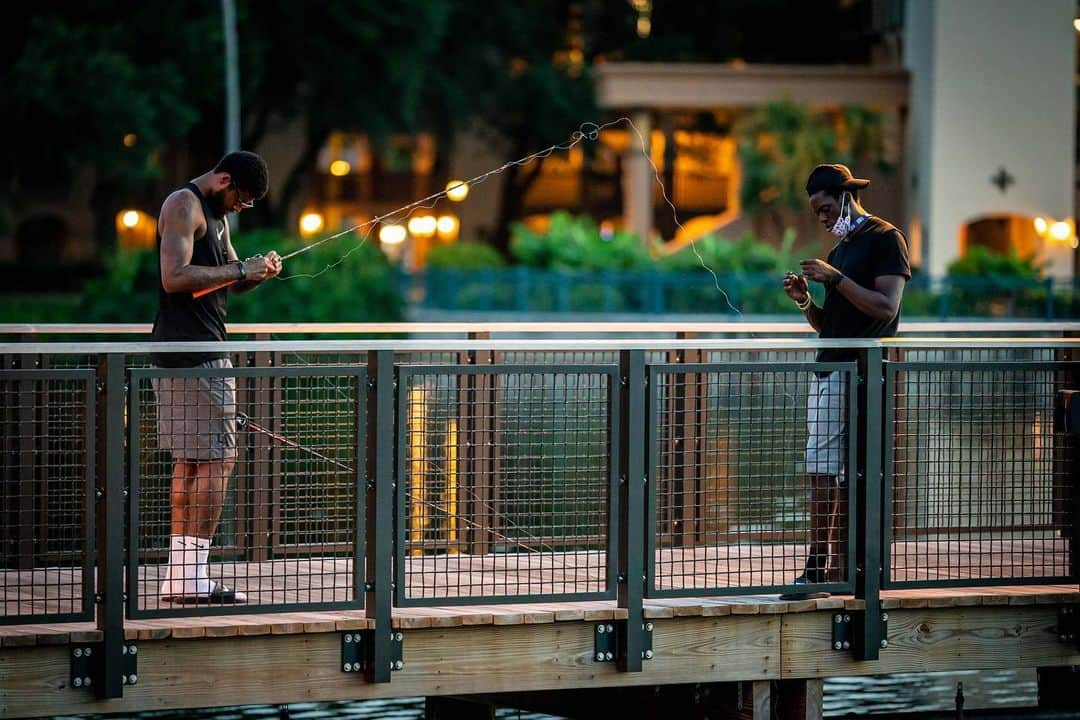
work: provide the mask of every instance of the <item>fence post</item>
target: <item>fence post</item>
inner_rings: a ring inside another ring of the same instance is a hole
[[[395,474],[395,371],[393,350],[379,350],[368,353],[367,478],[366,518],[365,529],[366,536],[365,611],[367,617],[374,619],[374,632],[365,674],[368,682],[389,682],[391,657],[391,607],[392,601]]]
[[[1069,575],[1075,580],[1080,578],[1080,504],[1080,460],[1080,434],[1069,435],[1065,433],[1064,400],[1062,390],[1080,390],[1080,370],[1067,369],[1059,374],[1055,373],[1054,384],[1055,398],[1053,464],[1054,469],[1051,482],[1053,527],[1069,542]],[[1072,348],[1066,347],[1054,350],[1054,361],[1071,362],[1079,360]],[[1077,333],[1067,331],[1062,333],[1063,338],[1077,337]]]
[[[619,670],[635,672],[641,671],[644,648],[643,609],[644,577],[644,497],[649,488],[644,464],[646,431],[645,416],[646,384],[644,350],[622,350],[620,354],[620,386],[619,451],[618,554],[618,577],[617,592],[618,606],[627,610],[626,631],[620,634]]]
[[[499,489],[496,482],[499,463],[498,445],[496,437],[495,377],[481,374],[459,375],[458,411],[459,460],[464,468],[459,486],[460,498],[473,521],[467,532],[469,553],[482,555],[490,552],[491,542],[498,534],[498,519]],[[471,350],[459,353],[459,363],[476,367],[488,366],[496,362],[495,353],[490,350],[482,351]],[[483,340],[491,338],[489,331],[468,332],[468,340]]]
[[[103,635],[100,677],[96,678],[96,696],[104,698],[122,698],[125,680],[123,676],[124,612],[124,510],[127,505],[125,466],[126,445],[125,428],[126,368],[124,354],[110,353],[105,358],[104,474],[100,485],[105,493],[99,497],[97,531],[97,592],[95,596],[97,627]]]
[[[856,632],[855,657],[862,660],[877,660],[883,639],[882,633],[880,589],[882,570],[881,541],[884,518],[881,489],[883,480],[882,438],[884,405],[883,400],[883,350],[880,345],[866,350],[866,360],[858,393],[858,430],[857,507],[859,511],[856,536],[858,545],[855,595],[865,602],[861,632]]]
[[[13,474],[16,484],[15,497],[18,501],[13,504],[11,525],[18,570],[34,570],[38,553],[34,538],[38,503],[45,504],[46,498],[38,498],[38,480],[41,462],[36,460],[38,437],[36,403],[41,400],[41,394],[35,391],[33,381],[25,380],[14,384],[16,391],[18,459],[13,465],[17,469]],[[25,353],[17,356],[20,369],[31,370],[40,366],[38,356]],[[19,341],[26,342],[33,341],[29,336],[21,336]]]
[[[274,486],[280,477],[280,468],[274,461],[274,447],[269,437],[261,433],[252,433],[250,438],[251,452],[247,462],[248,472],[244,482],[244,504],[239,506],[243,511],[245,555],[251,562],[263,562],[270,559],[273,549],[275,524],[272,519],[278,512],[279,503],[274,502]],[[277,412],[279,405],[272,396],[275,382],[272,378],[259,375],[250,380],[250,407],[271,410],[274,416],[261,418],[275,431],[279,431]],[[267,351],[256,351],[252,357],[252,367],[271,367],[275,365],[275,353]],[[272,339],[270,333],[258,333],[254,335],[254,341],[268,341]],[[241,520],[238,513],[237,522]]]

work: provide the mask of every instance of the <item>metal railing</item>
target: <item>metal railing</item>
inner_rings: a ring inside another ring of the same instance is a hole
[[[1075,582],[1076,438],[1062,431],[1053,412],[1060,391],[1080,388],[1080,340],[1056,337],[1078,328],[1032,325],[1029,338],[915,338],[828,342],[795,338],[624,338],[236,341],[214,345],[121,341],[0,344],[3,450],[0,466],[0,564],[6,625],[93,619],[122,642],[123,618],[362,608],[378,627],[388,627],[393,606],[611,600],[638,618],[647,598],[775,593],[819,589],[858,595],[872,616],[882,588]],[[247,605],[177,605],[161,597],[160,582],[170,553],[172,460],[158,445],[158,379],[236,378],[237,464],[220,499],[224,510],[209,557],[210,575],[248,594]],[[795,585],[825,514],[805,464],[807,400],[813,378],[832,372],[846,377],[840,412],[848,440],[842,456],[830,571],[808,587]],[[231,354],[234,369],[148,368],[150,352],[190,352],[211,348]],[[657,333],[746,332],[745,326],[700,326]],[[844,349],[853,359],[821,364],[814,355],[826,347]],[[311,332],[289,326],[258,329],[262,333]],[[870,622],[864,657],[876,654]],[[603,326],[608,333],[628,333],[626,326]],[[545,335],[569,328],[542,326]]]

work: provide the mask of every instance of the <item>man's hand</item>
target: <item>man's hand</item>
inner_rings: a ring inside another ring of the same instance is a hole
[[[786,293],[790,299],[797,303],[804,303],[808,296],[808,284],[805,278],[792,272],[787,272],[783,280],[783,286]]]
[[[264,255],[257,255],[247,259],[243,262],[247,280],[259,282],[275,277],[281,272],[282,266],[282,260],[276,251],[271,251]]]
[[[806,279],[821,283],[828,286],[838,282],[842,278],[842,274],[834,267],[819,259],[804,260],[800,263],[802,274]]]

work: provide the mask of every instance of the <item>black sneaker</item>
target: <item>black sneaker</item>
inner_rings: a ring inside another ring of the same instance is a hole
[[[803,573],[794,580],[792,584],[798,586],[808,586],[814,584],[826,582],[825,573],[816,567],[812,567],[808,564]],[[779,600],[797,600],[820,599],[830,597],[830,593],[823,591],[798,591],[779,595]]]

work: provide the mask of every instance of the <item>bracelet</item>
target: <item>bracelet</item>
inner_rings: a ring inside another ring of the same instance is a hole
[[[838,273],[836,279],[826,284],[829,289],[835,288],[846,278],[842,273]]]
[[[801,303],[796,301],[797,308],[804,312],[808,310],[813,304],[812,297],[807,292],[806,300]]]
[[[234,263],[238,266],[239,274],[238,281],[243,282],[246,278],[246,271],[245,266],[243,261],[238,260]]]

